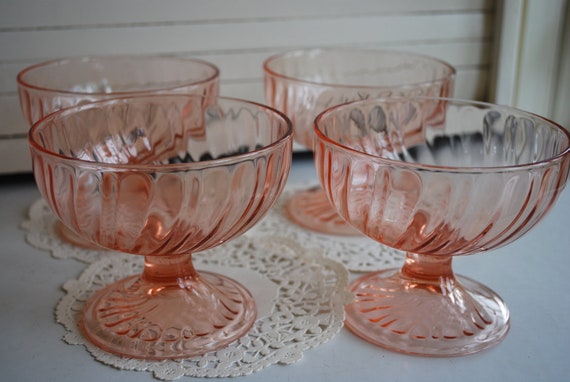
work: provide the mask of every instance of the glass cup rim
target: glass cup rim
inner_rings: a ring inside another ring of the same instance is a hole
[[[252,159],[271,151],[276,147],[284,145],[288,141],[293,141],[293,128],[291,120],[283,113],[269,106],[253,101],[233,97],[217,96],[209,96],[175,93],[161,93],[159,94],[145,94],[120,96],[68,107],[58,110],[43,117],[32,125],[27,134],[27,140],[31,149],[39,152],[44,156],[55,158],[60,161],[69,163],[73,166],[95,169],[104,172],[108,169],[114,171],[166,172],[197,170],[233,164]],[[187,163],[149,164],[109,163],[91,161],[60,154],[54,151],[47,149],[40,145],[34,137],[38,130],[55,119],[84,110],[92,109],[105,104],[115,104],[119,102],[128,102],[128,100],[135,100],[158,97],[163,98],[179,98],[209,100],[220,100],[228,102],[253,106],[260,110],[264,110],[279,117],[285,125],[286,129],[282,136],[271,143],[247,152],[235,154],[227,157],[210,159]]]
[[[177,89],[192,86],[196,86],[210,82],[219,78],[220,72],[219,68],[211,62],[197,58],[163,54],[142,54],[138,55],[134,54],[105,54],[101,55],[94,55],[74,56],[44,61],[29,66],[20,71],[16,77],[16,82],[22,87],[39,91],[57,93],[71,95],[94,96],[106,96],[110,97],[114,96],[131,95],[162,91],[174,91]],[[95,92],[75,91],[64,89],[53,88],[36,85],[27,81],[25,77],[29,73],[38,69],[59,65],[71,63],[92,62],[96,60],[122,60],[131,58],[136,59],[171,60],[169,61],[191,62],[198,64],[204,65],[212,70],[212,74],[205,78],[200,80],[185,82],[181,82],[177,86],[158,87],[150,89],[126,91],[121,91],[109,93],[103,92]]]
[[[377,49],[353,47],[320,47],[316,48],[296,49],[274,54],[263,61],[263,70],[266,75],[297,83],[329,88],[348,89],[376,89],[381,90],[417,88],[425,87],[446,82],[451,81],[455,78],[457,71],[455,67],[449,63],[441,59],[429,55],[408,51],[388,49]],[[344,84],[306,80],[298,77],[288,76],[278,72],[270,68],[271,63],[279,59],[295,55],[304,55],[319,52],[344,52],[348,53],[353,52],[360,52],[369,54],[398,55],[424,59],[441,65],[447,69],[447,75],[436,79],[423,81],[402,85],[366,85]]]
[[[515,107],[487,102],[456,98],[446,97],[414,96],[407,97],[395,97],[373,98],[349,102],[328,108],[317,115],[313,123],[313,131],[315,135],[315,146],[317,141],[336,147],[372,162],[380,162],[394,166],[416,170],[436,172],[467,173],[497,173],[501,172],[526,171],[530,169],[543,167],[562,160],[565,157],[570,155],[570,132],[560,124],[540,115]],[[504,110],[508,110],[537,119],[544,123],[552,126],[567,137],[567,146],[557,154],[548,158],[531,163],[524,163],[516,165],[500,166],[456,166],[434,165],[419,163],[405,162],[367,153],[342,144],[330,138],[323,133],[320,128],[324,119],[341,109],[359,105],[379,103],[398,103],[412,101],[423,101],[451,103],[457,105],[468,105]]]

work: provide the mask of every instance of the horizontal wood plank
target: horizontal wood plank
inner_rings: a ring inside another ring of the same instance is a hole
[[[458,68],[467,67],[475,67],[486,66],[490,64],[490,59],[489,55],[491,48],[491,43],[488,41],[463,41],[459,42],[453,41],[449,42],[441,42],[409,44],[370,44],[363,46],[364,48],[381,49],[389,49],[414,52],[421,54],[429,55],[446,61]],[[274,54],[282,52],[282,50],[271,49],[263,52],[258,52],[235,54],[209,54],[199,55],[199,57],[213,63],[219,67],[222,79],[238,80],[243,79],[259,78],[263,76],[262,65],[265,59]],[[302,47],[293,47],[291,49],[304,48]]]
[[[283,49],[293,46],[323,46],[327,45],[396,43],[466,39],[485,39],[491,36],[490,20],[484,14],[460,14],[430,15],[362,16],[364,17],[309,20],[301,19],[266,22],[204,24],[165,26],[135,27],[95,29],[0,32],[1,61],[96,54],[145,53],[215,52],[248,49]]]
[[[0,138],[0,174],[19,173],[32,171],[30,153],[28,147],[27,140],[24,138],[10,139],[4,139]]]
[[[73,56],[109,54],[174,54],[202,58],[215,64],[221,69],[221,91],[223,95],[263,102],[262,62],[269,56],[286,50],[322,46],[357,46],[412,51],[438,57],[449,62],[458,68],[455,96],[459,98],[485,99],[488,93],[496,6],[495,0],[321,0],[317,1],[295,0],[279,1],[253,0],[133,0],[4,0],[0,2],[0,132],[0,173],[30,171],[31,167],[25,135],[28,127],[21,115],[17,93],[16,76],[19,71],[32,64],[50,59]]]
[[[490,64],[490,57],[491,45],[490,41],[469,41],[452,41],[399,44],[394,43],[378,44],[368,44],[365,48],[391,49],[415,52],[440,58],[458,67],[475,67]],[[183,53],[179,55],[200,58],[211,62],[219,67],[222,79],[236,80],[260,77],[262,76],[262,63],[266,58],[283,50],[277,49],[262,50],[195,54],[191,53]],[[35,60],[19,60],[0,63],[0,93],[12,93],[17,90],[16,77],[19,71],[39,61]],[[289,49],[304,48],[300,46]]]
[[[0,115],[2,116],[0,119],[0,138],[7,138],[14,135],[24,135],[28,129],[28,126],[22,115],[17,94],[0,96]]]
[[[488,12],[494,9],[494,0],[432,0],[428,1],[406,0],[333,0],[321,1],[289,0],[285,1],[267,0],[169,0],[165,1],[147,0],[4,0],[0,2],[0,30],[22,29],[77,28],[88,26],[97,26],[172,23],[199,23],[234,20],[245,22],[257,19],[316,18],[377,14],[455,12]]]

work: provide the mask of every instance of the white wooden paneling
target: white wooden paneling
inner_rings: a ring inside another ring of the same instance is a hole
[[[524,5],[523,1],[515,0],[504,0],[497,8],[498,17],[502,22],[494,27],[497,34],[496,39],[495,49],[496,60],[492,78],[494,91],[490,100],[501,104],[510,105],[514,105],[518,71],[519,52],[521,47],[521,37],[523,26]]]
[[[0,174],[27,172],[31,170],[31,160],[26,139],[22,138],[16,139],[0,139]]]
[[[451,63],[460,69],[465,67],[469,68],[488,67],[491,61],[490,53],[492,45],[490,39],[486,38],[482,40],[466,40],[462,39],[443,41],[414,41],[403,43],[394,42],[370,44],[363,44],[362,46],[373,48],[400,49],[438,57]],[[220,68],[222,80],[232,80],[262,78],[261,66],[264,60],[271,55],[281,52],[282,49],[274,48],[262,49],[209,52],[183,52],[178,55],[200,58],[214,63]],[[13,61],[6,61],[0,64],[0,94],[14,92],[16,91],[16,76],[19,71],[38,61],[37,59],[25,59]],[[302,44],[289,47],[289,49],[304,47]],[[361,44],[349,44],[355,46]]]
[[[467,67],[471,68],[475,67],[488,66],[490,62],[489,52],[491,49],[491,44],[488,40],[482,41],[465,41],[430,42],[410,43],[404,44],[400,43],[372,44],[367,44],[361,45],[367,48],[394,49],[405,50],[438,57],[446,61],[451,62],[457,67]],[[189,54],[191,56],[197,56],[208,61],[216,63],[222,74],[223,80],[233,80],[262,78],[263,73],[261,69],[263,61],[269,56],[280,52],[280,49],[268,49],[261,52],[249,52],[229,54],[230,53],[223,53]],[[353,46],[360,44],[350,44]]]
[[[560,123],[568,129],[570,129],[570,48],[570,4],[566,3],[566,11],[564,33],[562,37],[562,42],[563,42],[559,69],[553,116],[554,120]]]
[[[530,111],[552,117],[557,77],[558,63],[560,58],[561,38],[562,34],[565,0],[549,0],[548,5],[543,1],[532,0],[527,2],[525,25],[522,38],[524,42],[521,51],[521,57],[519,65],[519,85],[517,89],[516,106]],[[549,20],[545,23],[536,23],[531,20]]]
[[[97,28],[91,29],[62,29],[35,31],[11,31],[0,33],[0,44],[4,60],[28,59],[92,54],[93,52],[109,54],[132,53],[153,53],[159,51],[172,53],[194,51],[232,51],[246,49],[288,48],[295,45],[314,46],[348,44],[364,44],[393,42],[402,43],[421,40],[437,40],[444,36],[448,39],[469,39],[490,37],[486,25],[486,15],[477,13],[459,14],[452,13],[439,15],[421,14],[382,16],[365,16],[352,18],[276,20],[272,21],[232,22],[196,24]]]
[[[494,5],[492,0],[349,0],[334,0],[318,1],[296,0],[279,1],[271,0],[168,0],[164,1],[148,0],[99,0],[95,1],[77,0],[3,0],[0,4],[0,29],[11,29],[55,28],[85,26],[101,26],[117,24],[196,23],[230,20],[239,20],[245,23],[257,19],[267,19],[306,18],[310,19],[377,14],[382,15],[400,13],[411,13],[489,11],[493,9]]]
[[[493,40],[495,0],[298,0],[278,1],[256,0],[37,0],[1,0],[0,5],[0,132],[0,141],[5,147],[8,142],[19,141],[10,148],[25,147],[25,133],[28,128],[19,114],[15,77],[20,70],[34,63],[54,58],[92,54],[140,53],[164,53],[198,57],[213,62],[221,69],[221,94],[263,102],[262,63],[265,58],[280,51],[308,47],[342,45],[387,48],[414,51],[439,57],[458,67],[456,97],[484,99],[489,95],[489,73]],[[0,172],[20,171],[29,167],[25,164],[11,165],[4,160],[7,154],[1,151],[0,158],[4,163]]]
[[[0,126],[2,133],[0,138],[17,138],[23,136],[28,129],[27,125],[20,111],[19,100],[17,94],[11,94],[7,95],[0,95]],[[2,155],[1,150],[0,155]]]
[[[570,75],[564,64],[562,53],[568,50],[568,37],[563,38],[565,21],[569,14],[566,10],[568,6],[568,0],[503,0],[498,9],[502,21],[497,52],[495,76],[493,81],[495,91],[491,100],[495,102],[513,106],[555,119],[555,105],[565,102],[567,110],[570,99],[564,97],[564,90],[560,90],[560,82]],[[562,115],[558,106],[558,115],[568,123],[570,122],[567,116]],[[559,94],[564,98],[557,101]]]

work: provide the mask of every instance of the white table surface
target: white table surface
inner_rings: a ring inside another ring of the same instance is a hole
[[[483,282],[502,296],[511,311],[511,329],[505,340],[494,348],[469,356],[453,358],[431,358],[403,355],[378,348],[359,339],[345,329],[329,342],[317,348],[306,351],[302,360],[295,364],[286,366],[274,365],[239,380],[250,381],[501,381],[570,381],[570,231],[567,218],[570,214],[570,192],[567,188],[549,215],[524,237],[506,247],[480,255],[457,258],[453,261],[455,271]],[[35,249],[25,242],[25,232],[18,226],[26,215],[29,205],[38,198],[39,194],[31,177],[0,177],[0,340],[0,381],[150,381],[155,379],[147,372],[120,371],[96,362],[82,346],[67,345],[61,339],[65,329],[54,321],[54,308],[63,294],[61,286],[65,281],[77,277],[87,265],[77,261],[53,259],[49,253]],[[316,181],[312,160],[296,158],[288,183],[295,185]]]

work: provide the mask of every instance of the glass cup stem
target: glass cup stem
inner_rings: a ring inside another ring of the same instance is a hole
[[[450,279],[454,278],[452,266],[452,256],[422,255],[408,252],[406,255],[406,259],[401,271],[402,277],[412,280],[424,281],[430,283],[444,279]]]
[[[183,288],[184,281],[189,281],[195,279],[198,275],[192,263],[192,254],[184,254],[178,255],[145,256],[144,265],[144,270],[141,277],[143,280],[151,284],[154,283],[162,285],[178,285]]]

